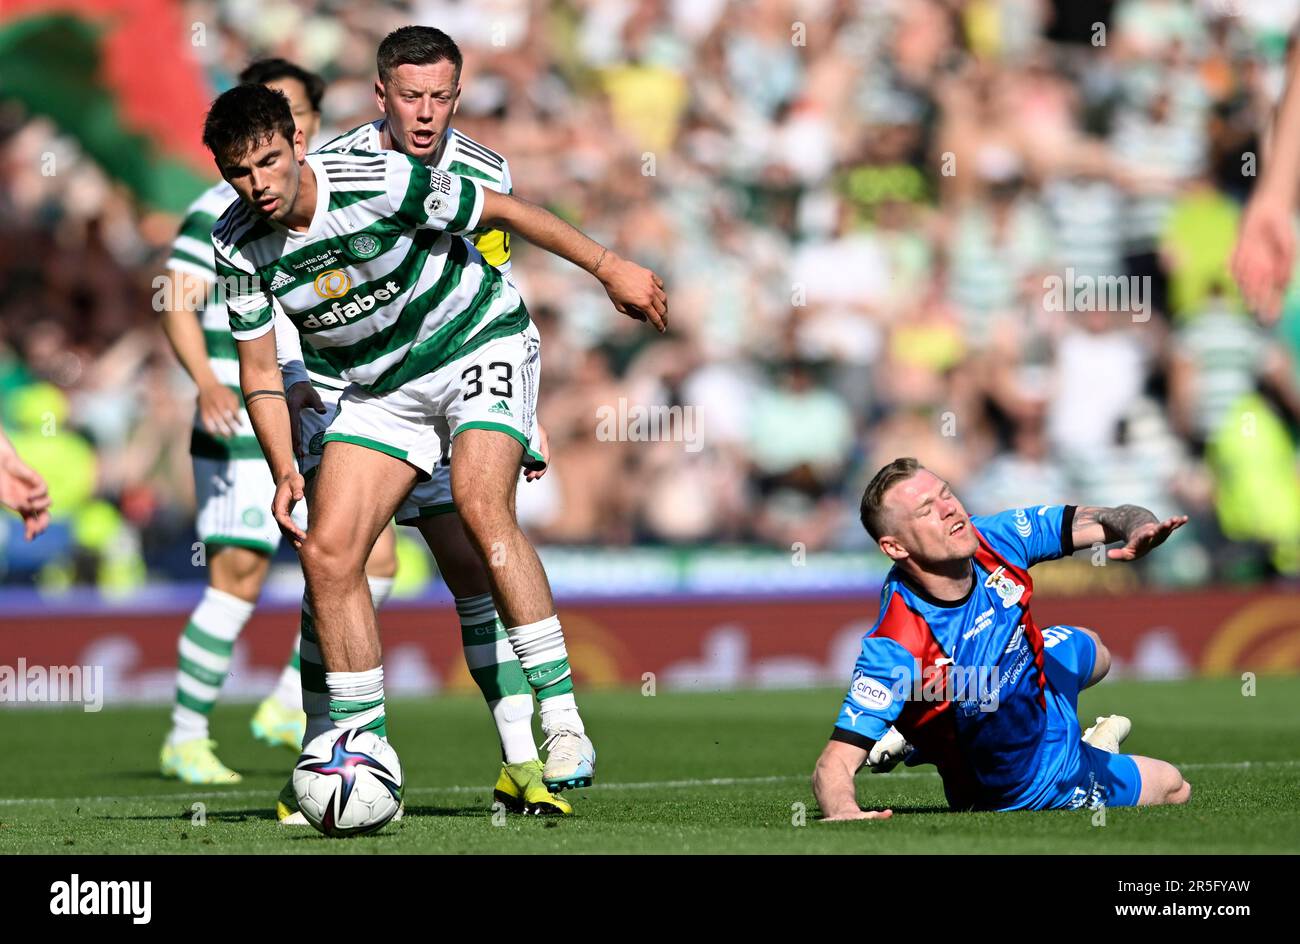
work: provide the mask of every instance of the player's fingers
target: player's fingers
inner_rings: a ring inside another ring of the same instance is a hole
[[[225,437],[232,437],[235,432],[235,426],[234,415],[228,411],[217,411],[214,416],[214,424],[218,435]]]
[[[46,530],[49,524],[50,518],[47,512],[42,511],[38,513],[24,515],[25,537],[26,541],[32,541]]]
[[[651,307],[644,312],[646,317],[642,320],[648,320],[656,329],[660,333],[666,331],[667,324],[663,313],[655,307]]]

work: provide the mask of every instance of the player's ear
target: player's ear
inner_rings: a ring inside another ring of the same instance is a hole
[[[376,101],[380,111],[385,111],[385,90],[382,82],[377,79],[374,86],[374,92]]]
[[[307,152],[306,137],[302,128],[296,127],[293,141],[293,145],[296,161],[301,164],[305,161],[305,157]]]
[[[451,111],[454,116],[457,113],[461,94],[461,86],[458,84],[454,92]]]
[[[879,541],[879,547],[887,556],[896,561],[904,559],[909,556],[908,552],[904,549],[896,537],[887,534],[881,537]]]

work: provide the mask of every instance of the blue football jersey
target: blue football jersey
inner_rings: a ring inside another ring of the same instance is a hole
[[[970,519],[980,545],[971,562],[974,578],[965,599],[945,602],[932,597],[894,566],[882,587],[878,620],[866,635],[832,737],[867,748],[893,725],[918,749],[918,758],[937,765],[953,808],[999,808],[1033,783],[1047,720],[1042,636],[1028,609],[1034,588],[1027,569],[1039,562],[1071,554],[1074,507],[1057,505],[1015,510]]]

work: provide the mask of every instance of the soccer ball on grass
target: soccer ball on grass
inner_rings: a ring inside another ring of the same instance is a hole
[[[403,780],[399,758],[390,744],[371,732],[335,729],[317,736],[304,749],[293,772],[293,785],[301,811],[311,825],[327,836],[342,837],[368,834],[379,830],[396,815],[401,806]]]

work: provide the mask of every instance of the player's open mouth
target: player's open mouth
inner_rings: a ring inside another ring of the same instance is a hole
[[[965,526],[965,522],[961,521],[953,525],[950,529],[950,535],[954,535],[960,532]]]
[[[434,133],[430,131],[426,132],[412,132],[411,135],[413,141],[417,146],[424,147],[428,146],[433,143],[435,137]]]
[[[268,198],[258,201],[258,207],[262,212],[267,213],[273,212],[279,204],[279,198]]]

